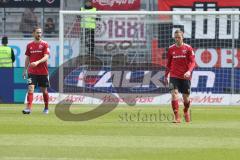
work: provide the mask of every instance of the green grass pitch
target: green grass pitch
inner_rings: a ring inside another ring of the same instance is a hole
[[[207,107],[193,106],[191,110],[192,121],[189,125],[184,122],[180,124],[172,123],[163,117],[158,117],[160,112],[166,116],[171,116],[171,111],[170,107],[164,106],[160,107],[154,106],[134,106],[136,107],[121,106],[108,114],[90,121],[80,122],[69,122],[63,121],[57,118],[54,113],[54,106],[50,106],[50,115],[42,115],[42,105],[34,105],[33,113],[30,115],[22,115],[21,111],[25,106],[22,104],[0,104],[0,160],[76,160],[80,159],[93,160],[122,160],[126,159],[139,160],[239,160],[240,154],[240,107],[226,106],[215,106]],[[92,107],[82,105],[82,107],[76,106],[72,107],[72,112],[77,113],[84,112],[91,109]]]

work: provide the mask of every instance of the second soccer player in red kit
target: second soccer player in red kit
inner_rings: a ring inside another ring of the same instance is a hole
[[[190,103],[191,75],[193,70],[195,66],[195,55],[193,50],[191,46],[183,42],[183,32],[180,30],[176,30],[174,33],[175,43],[169,47],[167,55],[167,60],[168,60],[165,73],[165,84],[169,84],[169,88],[171,93],[172,100],[171,103],[175,118],[175,122],[180,124],[181,120],[179,113],[179,92],[182,93],[184,107],[183,111],[185,120],[186,122],[190,122],[190,115],[189,111]]]
[[[26,55],[25,62],[25,67],[23,73],[23,78],[25,79],[28,73],[28,75],[27,79],[28,83],[27,104],[26,108],[21,112],[24,114],[30,114],[32,110],[33,93],[34,93],[35,86],[39,86],[43,95],[43,97],[45,105],[43,112],[43,113],[48,114],[48,103],[49,97],[47,89],[48,86],[49,88],[48,67],[47,62],[50,53],[48,43],[44,41],[41,39],[42,33],[42,29],[39,27],[35,27],[33,31],[33,33],[34,41],[31,42],[27,44],[25,55]]]

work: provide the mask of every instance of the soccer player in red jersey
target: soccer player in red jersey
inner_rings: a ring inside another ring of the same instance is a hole
[[[24,114],[30,114],[32,110],[32,106],[33,96],[35,86],[39,86],[43,95],[45,106],[43,113],[48,114],[48,101],[49,97],[47,89],[48,86],[49,88],[48,68],[47,61],[49,57],[50,52],[49,50],[48,43],[47,42],[42,40],[41,38],[42,34],[42,29],[39,27],[35,27],[33,31],[33,33],[34,41],[31,42],[27,44],[25,55],[26,55],[25,62],[25,67],[23,73],[23,77],[25,80],[27,73],[28,75],[27,79],[28,83],[27,104],[26,108],[21,112]]]
[[[195,66],[195,55],[193,50],[191,46],[183,42],[183,32],[180,30],[176,30],[174,34],[175,42],[175,44],[171,45],[168,50],[167,57],[167,64],[165,72],[165,84],[169,84],[169,88],[171,93],[172,100],[171,103],[175,118],[174,122],[178,123],[182,122],[181,121],[179,113],[179,105],[178,101],[179,97],[179,92],[182,93],[183,100],[184,106],[183,113],[184,111],[184,117],[186,122],[190,122],[190,116],[189,111],[190,103],[190,99],[191,75],[193,70]]]

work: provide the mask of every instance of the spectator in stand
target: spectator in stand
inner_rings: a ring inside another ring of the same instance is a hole
[[[38,21],[37,17],[34,12],[34,8],[26,8],[22,16],[22,17],[20,25],[20,30],[24,35],[24,37],[31,37],[32,35],[32,31],[34,27],[38,26]]]
[[[45,37],[53,37],[53,35],[51,35],[55,33],[55,26],[54,22],[52,18],[47,18],[47,19],[44,30],[45,32]]]

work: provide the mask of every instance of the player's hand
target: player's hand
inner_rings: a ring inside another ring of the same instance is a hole
[[[37,60],[36,62],[32,62],[30,65],[30,67],[36,67],[39,63]]]
[[[184,74],[184,78],[187,79],[189,79],[191,75],[191,73],[192,72],[188,71]]]
[[[25,72],[24,70],[22,75],[23,79],[26,79],[26,70]]]
[[[164,77],[163,83],[166,87],[169,83],[169,81],[168,77]]]

